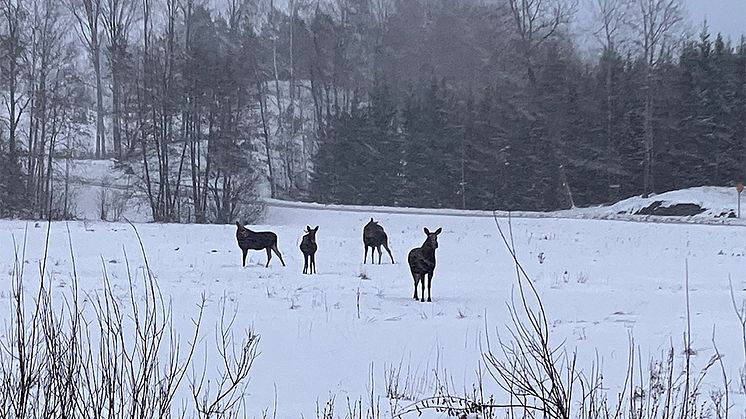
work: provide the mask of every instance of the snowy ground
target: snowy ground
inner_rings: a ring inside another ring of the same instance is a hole
[[[316,417],[316,407],[334,395],[339,410],[346,411],[346,398],[368,400],[371,378],[383,412],[388,412],[384,375],[388,365],[402,366],[401,387],[408,381],[407,397],[418,398],[433,395],[436,371],[458,393],[470,392],[485,344],[485,322],[492,337],[507,324],[507,308],[516,273],[491,218],[483,216],[392,213],[269,206],[264,225],[255,228],[277,231],[287,268],[275,258],[266,270],[264,252],[251,252],[249,267],[241,268],[234,226],[137,224],[152,269],[164,294],[173,300],[176,324],[187,326],[203,291],[208,297],[206,325],[215,325],[221,297],[238,306],[238,327],[253,326],[261,336],[260,355],[253,369],[247,404],[257,418],[267,409],[271,414],[276,396],[278,417]],[[538,288],[550,318],[554,342],[566,341],[566,347],[579,353],[579,367],[589,369],[598,352],[611,394],[621,383],[627,363],[628,336],[632,333],[644,361],[660,357],[672,340],[677,349],[677,366],[681,360],[683,334],[686,328],[685,279],[688,262],[694,361],[700,367],[711,357],[713,328],[733,381],[744,358],[740,327],[730,300],[729,276],[739,301],[746,296],[746,226],[663,224],[584,219],[514,218],[513,231],[519,257]],[[76,221],[69,224],[82,289],[100,289],[103,264],[119,296],[127,295],[123,248],[134,268],[143,264],[133,230],[125,224]],[[405,262],[408,250],[424,241],[423,227],[443,227],[433,287],[433,304],[412,301],[412,280]],[[383,265],[363,265],[362,227],[372,215],[387,229],[396,264],[390,264],[384,254]],[[54,284],[64,291],[72,270],[65,223],[53,223],[49,258]],[[13,238],[22,241],[25,222],[0,220],[0,272],[7,278],[0,283],[0,307],[8,307]],[[319,226],[318,276],[302,276],[302,255],[298,248],[304,226]],[[26,259],[33,269],[42,256],[46,228],[30,223]],[[731,402],[743,407],[743,395],[733,395]],[[484,387],[497,391],[488,377]],[[719,373],[712,376],[711,383],[720,384]]]
[[[734,187],[702,186],[650,195],[649,197],[634,196],[610,205],[602,206],[580,207],[570,209],[544,212],[516,211],[511,212],[513,217],[530,218],[622,220],[639,222],[746,225],[746,196],[741,196],[744,217],[740,218],[735,217],[738,212],[738,193]],[[363,212],[393,214],[446,215],[473,217],[493,217],[493,211],[446,209],[374,207],[291,202],[266,198],[267,204],[274,207],[316,209],[332,209],[345,212]],[[657,203],[663,208],[681,205],[689,205],[701,208],[701,212],[695,215],[681,216],[642,215],[637,213]],[[497,214],[502,217],[508,217],[508,212],[497,209]]]

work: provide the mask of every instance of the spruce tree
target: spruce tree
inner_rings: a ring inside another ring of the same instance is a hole
[[[403,146],[398,125],[397,111],[390,91],[385,81],[378,79],[369,95],[369,103],[365,113],[366,129],[363,137],[366,141],[365,146],[369,151],[367,157],[364,180],[368,183],[365,188],[365,199],[367,204],[376,205],[396,205],[402,195],[402,170]]]

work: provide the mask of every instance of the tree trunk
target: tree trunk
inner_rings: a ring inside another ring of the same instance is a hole
[[[91,35],[91,51],[95,75],[96,81],[96,117],[97,121],[96,126],[96,158],[102,158],[106,156],[106,147],[104,125],[103,91],[100,58],[100,50],[97,33],[92,30]]]
[[[654,145],[653,118],[653,95],[652,76],[650,75],[651,69],[648,69],[648,72],[646,84],[644,116],[644,162],[643,185],[643,197],[646,197],[653,192],[654,186],[653,177],[654,155],[653,149]]]
[[[289,104],[291,129],[291,133],[295,134],[296,131],[294,114],[295,112],[295,95],[294,88],[295,84],[294,73],[294,34],[295,12],[295,0],[289,0],[290,16],[289,52]]]
[[[615,187],[616,180],[614,176],[614,152],[613,129],[613,102],[612,69],[611,64],[607,62],[606,81],[607,93],[606,97],[607,113],[606,117],[607,133],[607,178],[608,198],[609,202],[614,202],[618,197],[616,196]]]
[[[148,159],[148,136],[147,123],[148,105],[153,106],[150,78],[150,60],[149,56],[150,52],[150,0],[142,0],[143,12],[143,46],[142,69],[141,77],[142,81],[142,87],[138,80],[137,92],[138,96],[137,101],[141,149],[143,163],[145,187],[151,210],[152,216],[154,221],[159,221],[158,204],[153,192],[152,181],[150,174],[150,167]]]
[[[257,82],[257,87],[259,91],[260,113],[262,122],[263,134],[266,152],[268,169],[270,188],[270,194],[271,198],[276,198],[275,181],[272,160],[269,129],[268,130],[267,122],[263,86],[261,81]]]
[[[278,130],[279,133],[283,133],[283,110],[280,85],[279,82],[279,72],[277,60],[277,44],[279,35],[278,30],[274,25],[274,15],[275,11],[273,5],[273,1],[270,0],[270,7],[271,19],[270,24],[274,31],[272,39],[274,80],[275,84],[277,110],[278,114],[277,116]]]
[[[113,68],[118,65],[115,60],[112,64],[112,123],[112,135],[114,152],[118,160],[123,160],[121,134],[121,93],[120,78],[118,74],[119,70]]]

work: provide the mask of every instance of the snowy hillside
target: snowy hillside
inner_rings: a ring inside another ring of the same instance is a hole
[[[316,417],[317,402],[322,406],[333,396],[340,411],[346,412],[347,400],[369,400],[371,386],[383,412],[391,410],[386,394],[392,369],[399,371],[400,407],[435,393],[438,380],[447,380],[450,392],[461,395],[471,393],[489,332],[493,344],[508,322],[506,306],[514,291],[515,271],[491,218],[426,214],[389,214],[377,212],[269,207],[264,225],[255,228],[277,231],[287,267],[282,267],[276,257],[266,270],[264,252],[250,252],[250,264],[242,269],[233,226],[141,224],[137,226],[158,285],[173,305],[175,323],[186,337],[202,292],[207,298],[205,337],[213,336],[221,298],[237,308],[238,330],[252,326],[261,336],[260,353],[251,375],[247,405],[257,418],[277,404],[277,417]],[[578,368],[590,369],[597,355],[602,363],[611,399],[618,389],[627,366],[628,338],[633,335],[643,361],[659,359],[672,341],[676,349],[676,365],[682,360],[682,336],[685,329],[685,262],[689,268],[694,363],[698,369],[713,356],[712,332],[734,378],[743,362],[741,329],[730,300],[729,276],[739,301],[746,296],[746,230],[739,226],[646,224],[611,221],[553,219],[513,219],[513,230],[518,256],[536,284],[548,312],[555,345],[566,339],[566,349],[578,349]],[[94,222],[69,223],[82,290],[88,292],[102,289],[101,269],[106,269],[117,296],[127,301],[126,267],[123,253],[126,249],[132,269],[143,266],[134,231],[125,224]],[[406,252],[424,241],[423,227],[443,227],[433,287],[433,303],[412,301],[412,280],[405,262]],[[396,264],[362,265],[361,228],[372,215],[388,232]],[[72,269],[65,223],[52,225],[48,265],[56,291],[69,290]],[[1,271],[8,279],[12,270],[12,248],[23,241],[25,222],[0,220]],[[302,256],[297,247],[305,225],[319,225],[318,275],[302,276]],[[25,260],[32,269],[43,256],[45,227],[30,225]],[[9,280],[4,280],[0,294],[2,307],[9,307]],[[483,386],[500,401],[501,393],[488,376]],[[743,394],[732,394],[730,402],[742,407]],[[721,379],[714,373],[704,381],[716,385]]]

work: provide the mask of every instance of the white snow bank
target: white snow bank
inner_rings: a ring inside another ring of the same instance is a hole
[[[744,208],[744,218],[736,219],[738,195],[734,187],[725,187],[703,186],[650,195],[646,198],[636,196],[623,200],[612,205],[543,212],[533,211],[493,211],[417,208],[326,204],[286,201],[268,198],[264,200],[268,207],[279,208],[289,208],[313,210],[326,210],[342,212],[364,212],[374,214],[396,214],[474,217],[492,217],[497,216],[503,218],[508,216],[520,218],[587,219],[602,219],[626,221],[670,223],[686,223],[746,225],[746,197],[742,197]],[[661,208],[669,208],[678,205],[695,205],[703,210],[700,214],[683,216],[671,216],[639,214],[643,210],[659,202]]]

